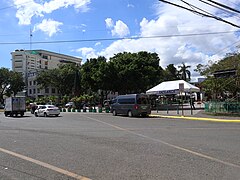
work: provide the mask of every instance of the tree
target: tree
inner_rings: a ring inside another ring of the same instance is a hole
[[[191,77],[191,72],[187,69],[191,67],[192,66],[186,66],[185,63],[182,62],[182,66],[178,66],[179,69],[180,67],[179,73],[180,79],[187,81],[190,81]]]
[[[116,76],[114,82],[115,80],[116,85],[115,87],[115,91],[117,91],[121,94],[130,93],[139,93],[144,92],[149,88],[155,85],[161,81],[163,73],[163,69],[159,66],[159,62],[160,60],[157,54],[155,53],[151,53],[143,51],[142,52],[134,53],[125,52],[116,54],[114,57],[110,58],[110,62],[112,67],[117,74],[113,75]]]
[[[206,65],[199,64],[195,70],[196,71],[207,78],[203,84],[204,90],[207,91],[214,93],[213,95],[212,93],[213,98],[216,98],[216,94],[222,94],[227,93],[225,92],[232,93],[234,97],[235,96],[240,92],[240,79],[239,75],[240,69],[240,54],[236,53],[232,54],[229,54],[224,58],[217,62],[210,62]],[[216,71],[220,71],[229,70],[232,69],[236,70],[236,72],[235,76],[233,76],[218,78],[213,77],[213,75]],[[209,90],[211,89],[212,91]]]
[[[15,97],[16,95],[16,94],[24,89],[25,85],[24,80],[23,82],[23,77],[21,73],[10,71],[10,75],[9,84],[8,88],[6,90],[6,94],[8,94],[10,96],[12,93]]]
[[[49,86],[57,88],[59,93],[60,93],[60,96],[65,95],[69,95],[73,94],[74,86],[75,83],[81,83],[79,82],[75,82],[74,84],[74,80],[76,75],[76,71],[79,70],[79,67],[74,64],[62,64],[64,65],[60,65],[59,68],[46,70],[39,72],[36,79],[39,86],[40,84],[41,88],[44,88],[49,87]]]
[[[17,72],[10,71],[9,69],[5,68],[0,68],[0,102],[3,103],[3,97],[4,95],[11,96],[12,93],[15,97],[16,94],[24,89],[25,84],[23,80],[22,74]]]
[[[169,64],[165,69],[165,73],[164,80],[170,81],[171,80],[175,80],[179,79],[178,74],[178,72],[174,65],[175,64]]]
[[[94,58],[88,59],[87,60],[82,66],[81,69],[82,79],[82,83],[84,92],[89,93],[96,92],[100,89],[106,89],[105,87],[108,82],[109,84],[108,77],[104,74],[106,74],[111,70],[107,68],[107,61],[105,57],[99,56],[98,58]]]

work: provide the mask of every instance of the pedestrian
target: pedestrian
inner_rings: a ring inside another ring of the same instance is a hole
[[[195,111],[195,104],[194,106],[195,98],[193,97],[190,98],[190,103],[191,109],[194,109]]]

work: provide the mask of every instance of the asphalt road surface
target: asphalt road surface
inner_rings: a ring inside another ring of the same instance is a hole
[[[193,180],[226,179],[240,179],[240,123],[227,123],[213,122],[193,121],[181,119],[149,118],[130,118],[123,116],[114,116],[104,113],[61,113],[61,117],[35,117],[28,112],[24,117],[4,117],[3,113],[0,113],[0,180],[65,180],[69,179],[120,180],[118,179],[137,180],[145,179],[152,180],[174,180],[172,179],[183,180],[189,179]]]

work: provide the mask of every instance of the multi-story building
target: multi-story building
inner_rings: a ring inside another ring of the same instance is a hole
[[[15,51],[11,53],[12,57],[12,69],[13,71],[22,73],[26,86],[25,92],[24,96],[25,95],[36,98],[36,97],[43,96],[58,95],[57,90],[53,87],[49,87],[45,89],[40,89],[38,85],[37,86],[36,77],[38,72],[42,70],[49,69],[53,69],[58,68],[58,65],[66,63],[70,63],[81,64],[81,59],[76,57],[66,55],[48,51],[39,49],[41,50],[15,50]]]

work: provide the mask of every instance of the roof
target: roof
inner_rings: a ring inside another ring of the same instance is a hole
[[[159,95],[164,94],[178,94],[180,92],[179,89],[179,85],[180,87],[182,83],[184,87],[183,92],[199,92],[200,90],[199,88],[183,80],[176,80],[174,81],[167,81],[163,82],[152,88],[145,92],[148,94],[155,94]]]

